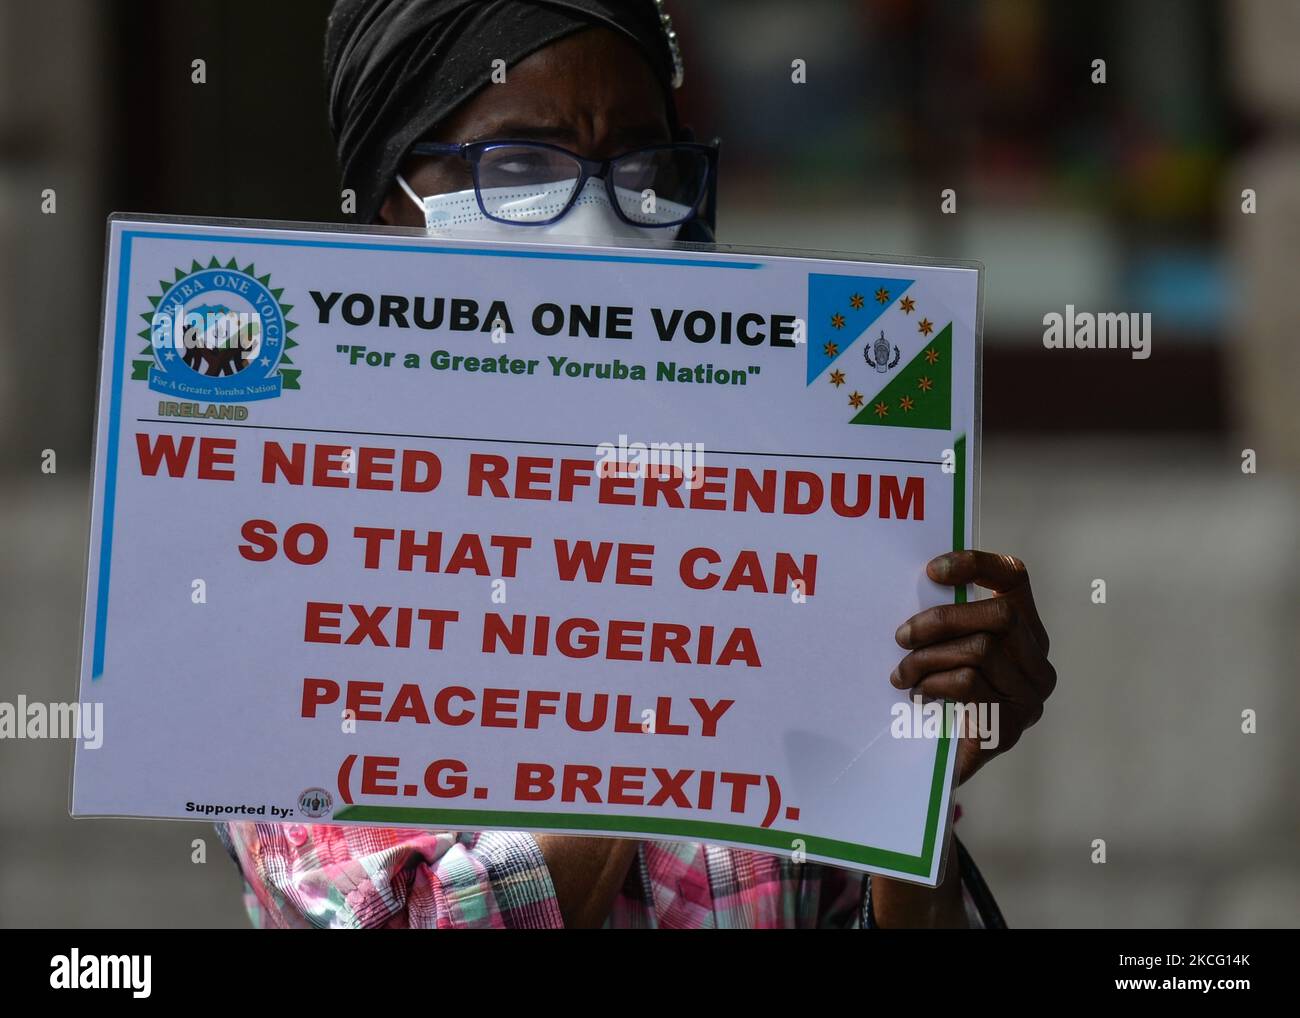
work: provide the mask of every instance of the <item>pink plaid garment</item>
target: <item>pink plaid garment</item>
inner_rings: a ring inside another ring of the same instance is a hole
[[[243,873],[246,906],[254,926],[265,928],[304,927],[373,928],[563,928],[563,922],[549,873],[535,837],[525,832],[450,832],[341,825],[231,823],[217,826],[218,834]],[[606,921],[605,928],[873,928],[868,876],[811,862],[795,863],[787,857],[699,843],[643,841]],[[968,916],[973,927],[1002,928],[1002,918],[965,849],[954,839],[954,861],[960,862]]]

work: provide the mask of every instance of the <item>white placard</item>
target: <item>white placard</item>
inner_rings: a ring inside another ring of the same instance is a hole
[[[937,883],[946,839],[955,752],[887,678],[902,655],[893,633],[916,610],[966,595],[927,580],[925,561],[973,542],[978,457],[979,267],[680,247],[664,250],[449,241],[403,232],[115,217],[110,222],[81,687],[82,701],[103,703],[103,745],[76,751],[73,814],[558,831],[721,843]]]

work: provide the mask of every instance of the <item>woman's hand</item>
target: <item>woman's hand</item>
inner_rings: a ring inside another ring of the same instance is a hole
[[[961,604],[938,605],[914,615],[897,630],[896,639],[908,651],[890,677],[892,685],[929,698],[942,698],[962,703],[991,705],[988,716],[997,739],[996,746],[982,747],[980,733],[968,730],[958,745],[956,784],[964,782],[995,756],[1013,747],[1025,730],[1042,716],[1044,702],[1056,685],[1056,671],[1048,660],[1049,638],[1036,610],[1026,567],[1016,557],[966,549],[938,556],[927,564],[927,575],[937,583],[953,586],[973,583],[996,592],[993,598]]]
[[[1056,685],[1057,674],[1047,658],[1049,639],[1034,605],[1028,574],[1022,562],[1011,556],[970,550],[942,554],[927,564],[927,575],[937,583],[953,586],[975,583],[997,593],[989,600],[934,606],[915,615],[900,627],[895,638],[908,652],[889,679],[896,687],[929,697],[971,704],[990,704],[988,717],[998,745],[983,747],[980,732],[967,732],[958,743],[956,782],[960,785],[996,755],[1011,748],[1043,712],[1043,704]],[[881,877],[872,877],[874,913],[881,927],[958,927],[966,925],[959,869],[954,856],[941,885],[933,890]]]

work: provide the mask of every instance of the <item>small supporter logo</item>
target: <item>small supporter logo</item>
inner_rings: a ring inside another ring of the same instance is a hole
[[[301,813],[310,818],[316,819],[328,815],[332,810],[332,796],[326,789],[316,787],[307,789],[298,797],[298,806]]]
[[[194,260],[189,271],[176,268],[172,282],[163,281],[161,294],[149,298],[153,310],[141,312],[147,326],[138,335],[147,342],[143,358],[132,361],[132,380],[147,380],[150,389],[175,397],[219,403],[239,403],[278,397],[284,389],[299,389],[299,373],[287,352],[298,344],[288,335],[297,325],[286,318],[293,305],[281,304],[282,288],[272,288],[270,274],[259,276],[253,264],[240,268],[234,258],[222,266],[214,256],[205,268]]]

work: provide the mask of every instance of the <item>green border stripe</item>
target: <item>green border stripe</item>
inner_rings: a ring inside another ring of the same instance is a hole
[[[965,483],[966,461],[966,435],[961,435],[954,444],[954,451],[956,460],[953,493],[953,536],[952,551],[963,550],[965,546]],[[954,602],[959,604],[967,602],[967,587],[963,585],[955,589]]]

